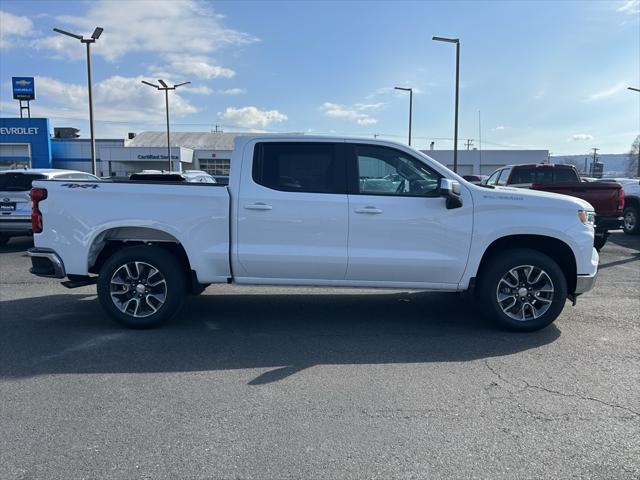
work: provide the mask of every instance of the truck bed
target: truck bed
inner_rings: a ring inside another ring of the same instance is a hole
[[[183,246],[193,270],[198,271],[198,281],[202,283],[224,282],[230,276],[229,255],[229,218],[230,198],[227,186],[199,183],[171,183],[126,181],[102,182],[40,180],[33,183],[33,187],[47,189],[47,198],[39,204],[43,215],[44,231],[34,237],[35,246],[55,249],[65,260],[66,274],[86,275],[95,256],[92,252],[109,240],[127,237],[135,229],[136,238],[157,242],[176,240]]]
[[[533,184],[530,189],[568,195],[582,199],[590,203],[594,208],[597,214],[604,217],[616,217],[622,215],[620,197],[622,188],[619,184],[606,182],[559,182],[555,183]]]

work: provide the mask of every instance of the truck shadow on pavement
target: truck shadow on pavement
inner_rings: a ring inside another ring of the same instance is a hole
[[[135,331],[120,328],[107,318],[93,295],[56,295],[4,301],[0,305],[0,378],[20,378],[40,375],[97,373],[185,372],[242,369],[268,369],[248,381],[251,386],[279,381],[312,366],[327,364],[372,364],[460,362],[513,354],[551,343],[560,336],[560,331],[553,325],[539,332],[521,334],[502,331],[482,317],[480,308],[464,295],[428,293],[326,294],[274,294],[240,295],[233,293],[188,298],[182,313],[162,329]]]

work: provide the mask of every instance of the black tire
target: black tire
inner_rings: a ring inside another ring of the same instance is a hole
[[[640,234],[640,212],[637,206],[629,206],[624,209],[623,214],[624,221],[623,222],[623,229],[624,233],[632,235],[636,235]]]
[[[608,235],[606,234],[599,235],[597,233],[594,239],[594,249],[595,247],[597,251],[600,251],[608,241]]]
[[[515,331],[536,331],[551,324],[563,310],[567,296],[567,282],[563,272],[556,262],[546,255],[535,250],[522,248],[508,250],[494,255],[483,268],[478,283],[478,293],[489,317],[505,328]],[[511,310],[505,309],[513,316],[524,312],[525,319],[515,319],[505,312],[498,300],[498,294],[508,297],[502,300],[502,305],[508,307],[512,297],[516,302]],[[538,282],[528,283],[526,276],[533,280],[541,270],[544,274]],[[510,283],[516,283],[515,287],[510,287],[502,280],[506,275]],[[508,273],[513,270],[521,277],[517,281]],[[521,301],[520,290],[526,289],[525,302]],[[548,292],[550,280],[552,293]],[[521,306],[526,302],[530,306]],[[539,316],[535,318],[534,311]],[[534,267],[531,271],[528,266]],[[509,292],[503,293],[507,288]]]
[[[186,293],[186,275],[177,258],[166,250],[155,246],[140,245],[125,248],[118,251],[106,261],[100,270],[97,285],[98,298],[102,306],[111,317],[120,324],[132,329],[143,329],[157,327],[175,315],[182,306]],[[126,264],[133,275],[128,275]]]
[[[3,234],[0,233],[0,246],[5,246],[8,242],[10,240],[10,236]]]

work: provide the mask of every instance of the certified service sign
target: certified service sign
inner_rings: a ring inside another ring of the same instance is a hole
[[[12,77],[13,98],[17,100],[35,100],[35,86],[33,77]]]

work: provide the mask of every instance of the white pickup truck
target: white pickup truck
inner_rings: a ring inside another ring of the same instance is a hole
[[[458,292],[473,289],[485,312],[508,328],[524,331],[538,330],[554,321],[566,303],[593,287],[598,267],[598,254],[594,248],[593,208],[586,201],[566,196],[507,187],[485,187],[473,185],[422,153],[402,145],[376,140],[298,136],[238,137],[231,160],[229,185],[147,182],[35,181],[32,194],[35,247],[29,251],[34,275],[69,279],[62,284],[72,287],[96,283],[100,303],[114,319],[131,328],[155,327],[177,313],[188,293],[199,293],[211,283],[341,287],[367,287]]]

